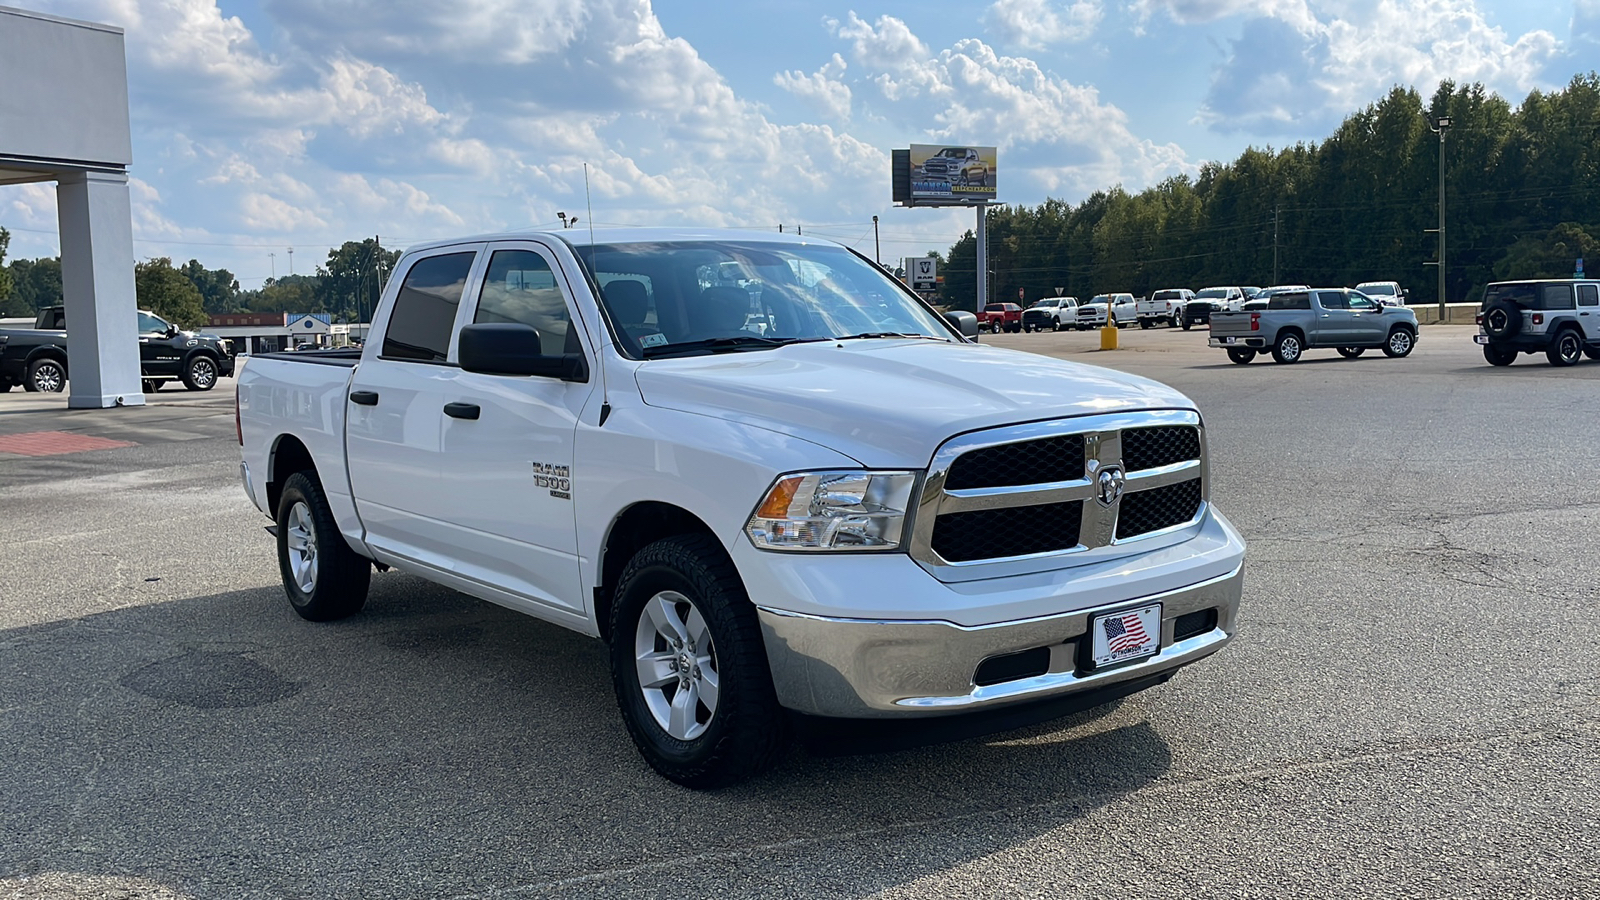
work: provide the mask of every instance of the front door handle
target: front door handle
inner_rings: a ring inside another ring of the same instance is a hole
[[[444,405],[444,413],[451,417],[460,419],[477,420],[480,415],[480,407],[476,404],[455,402]]]
[[[373,406],[377,405],[379,398],[379,393],[371,391],[351,391],[348,398],[354,403],[360,405]]]

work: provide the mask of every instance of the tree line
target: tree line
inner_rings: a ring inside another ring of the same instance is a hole
[[[1591,271],[1600,271],[1600,77],[1591,71],[1552,93],[1533,91],[1518,108],[1480,86],[1443,82],[1426,104],[1415,90],[1396,87],[1382,100],[1348,117],[1327,140],[1278,150],[1250,148],[1230,163],[1208,162],[1195,177],[1177,176],[1133,195],[1119,187],[1096,192],[1077,205],[1051,199],[1035,207],[1002,205],[991,208],[987,220],[991,302],[1014,301],[1021,289],[1026,302],[1062,293],[1082,298],[1118,290],[1142,295],[1161,288],[1298,283],[1333,286],[1394,279],[1411,290],[1413,303],[1437,298],[1437,237],[1440,140],[1430,126],[1442,116],[1452,120],[1444,144],[1446,196],[1446,294],[1449,302],[1476,300],[1489,281],[1533,277],[1572,277],[1577,258],[1591,259]],[[976,296],[976,241],[970,230],[946,254],[941,301],[971,310]]]
[[[359,241],[348,241],[329,251],[327,262],[310,275],[294,275],[267,279],[259,289],[242,291],[236,277],[226,269],[209,269],[194,258],[178,267],[167,257],[149,259],[135,264],[135,287],[138,306],[186,328],[204,327],[209,315],[256,312],[329,313],[337,322],[369,321],[379,296],[401,253],[383,248],[374,237]],[[63,303],[60,257],[5,261],[11,234],[0,226],[0,317],[30,317],[43,308]]]

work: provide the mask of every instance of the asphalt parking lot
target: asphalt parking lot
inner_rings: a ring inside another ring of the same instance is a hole
[[[1465,326],[1428,327],[1408,360],[1313,351],[1298,365],[1233,365],[1198,332],[1124,330],[1122,351],[1099,353],[1096,333],[1000,335],[984,342],[1100,364],[1160,379],[1190,393],[1206,416],[1215,502],[1250,541],[1241,635],[1232,646],[1160,687],[1099,710],[986,738],[874,755],[797,751],[772,774],[722,793],[691,793],[655,776],[633,750],[615,708],[599,643],[394,572],[378,576],[363,614],[329,626],[298,620],[281,594],[270,535],[237,484],[231,379],[209,394],[163,391],[144,409],[67,413],[62,398],[0,394],[0,436],[53,430],[127,445],[55,456],[0,456],[0,898],[477,897],[604,896],[697,897],[1600,897],[1600,591],[1600,361],[1558,370],[1531,356],[1504,370],[1485,365]]]

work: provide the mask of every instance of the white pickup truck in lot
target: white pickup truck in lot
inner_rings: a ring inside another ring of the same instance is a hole
[[[436,243],[407,251],[385,291],[362,351],[255,355],[241,371],[237,398],[244,490],[274,523],[283,584],[295,611],[312,621],[343,618],[363,608],[373,567],[392,567],[607,641],[619,709],[640,752],[661,775],[694,788],[729,784],[770,766],[806,717],[881,719],[1071,710],[1154,686],[1230,641],[1241,591],[1244,544],[1212,505],[1205,430],[1194,404],[1173,389],[1138,377],[974,343],[869,261],[834,243],[768,233],[621,229],[497,235]]]

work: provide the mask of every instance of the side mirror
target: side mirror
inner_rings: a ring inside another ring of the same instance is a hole
[[[978,337],[979,332],[979,322],[975,314],[959,310],[951,310],[943,313],[945,319],[963,336],[970,339]]]
[[[570,381],[587,381],[587,370],[582,357],[573,355],[543,356],[540,333],[526,324],[490,323],[469,325],[462,328],[459,340],[459,364],[463,370],[484,374],[552,377]]]
[[[177,336],[179,333],[179,328],[175,325],[169,323],[164,333],[165,337],[169,338]]]

